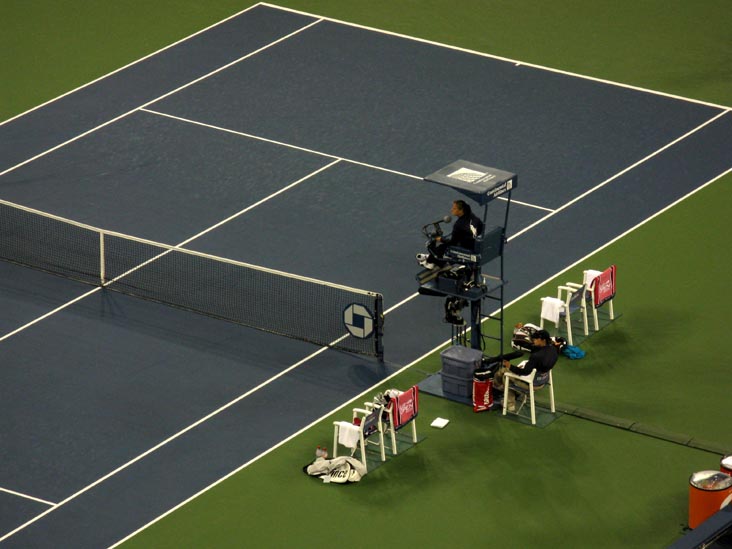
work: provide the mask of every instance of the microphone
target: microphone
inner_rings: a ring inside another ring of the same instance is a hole
[[[431,238],[435,236],[442,236],[442,230],[439,223],[449,223],[453,220],[450,215],[446,215],[439,220],[429,223],[422,228],[423,233]],[[434,229],[434,234],[430,234],[428,230],[431,225]]]
[[[452,219],[450,215],[445,215],[445,216],[438,220],[427,224],[425,227],[432,225],[436,226],[441,223],[449,223],[453,220]]]

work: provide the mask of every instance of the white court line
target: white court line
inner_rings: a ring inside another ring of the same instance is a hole
[[[609,178],[567,202],[552,212],[524,228],[512,236],[514,238],[526,232],[537,225],[567,208],[592,193],[654,157],[700,130],[731,111],[727,110],[721,112],[715,116],[683,135],[672,141],[631,165],[622,170]]]
[[[62,305],[35,319],[0,337],[0,342],[1,342],[21,332],[37,323],[54,314],[93,294],[101,289],[101,287],[95,287],[95,288]]]
[[[218,26],[250,10],[259,6],[261,4],[255,4],[243,10],[194,33],[140,58],[80,86],[12,117],[0,122],[1,126],[61,99],[111,76],[115,74],[163,52]]]
[[[0,487],[0,492],[8,493],[9,494],[26,499],[41,503],[52,507],[56,505],[55,503],[35,497],[15,491],[8,489]]]
[[[238,212],[199,233],[177,245],[177,247],[181,247],[217,228],[244,214],[254,208],[289,190],[320,173],[327,170],[336,164],[340,162],[340,158],[335,160],[324,166],[311,172],[305,176],[286,186],[258,201],[250,205]]]
[[[147,113],[206,128],[269,143],[288,148],[326,157],[340,160],[344,162],[386,172],[421,181],[424,181],[423,177],[351,159],[296,145],[248,133],[235,130],[190,119],[146,108],[141,108],[140,110]],[[512,199],[512,203],[528,207],[542,210],[552,212],[552,209]],[[503,200],[508,200],[504,197],[498,197]]]
[[[594,187],[572,199],[550,213],[525,227],[507,239],[507,243],[511,241],[575,203],[595,191],[603,187],[614,180],[686,138],[731,111],[727,110],[719,114],[652,153],[635,163],[627,167]],[[403,300],[400,305],[412,300],[420,294],[416,292]],[[647,219],[650,219],[669,208],[667,207]],[[596,253],[598,250],[591,253]]]
[[[541,210],[550,212],[554,212],[555,210],[545,207],[517,200],[511,198],[511,203],[523,206]],[[500,196],[496,199],[504,201],[508,201],[508,197]]]
[[[141,460],[162,447],[239,402],[258,390],[268,385],[328,349],[329,347],[322,348],[261,383],[228,403],[215,410],[178,432],[174,434],[122,465],[61,501],[13,530],[0,537],[0,543],[59,508],[73,500],[103,482]],[[347,337],[347,334],[333,342]]]
[[[371,392],[382,386],[389,380],[417,364],[451,342],[449,338],[418,358],[364,391],[352,399],[328,412],[283,440],[246,462],[236,469],[232,471],[175,506],[111,546],[110,549],[117,547],[198,497],[272,452],[278,448],[326,419]],[[732,167],[726,171],[718,175],[657,212],[563,269],[555,273],[511,301],[504,308],[508,308],[542,287],[569,270],[582,263],[609,246],[643,226],[652,220],[728,174],[732,174]],[[410,300],[413,295],[391,308],[388,313]],[[497,314],[498,309],[492,313]]]
[[[235,219],[254,208],[289,190],[337,164],[340,160],[336,159],[328,164],[315,170],[295,181],[276,191],[223,220],[183,241],[157,256],[147,261],[144,265],[150,263],[171,252],[174,248],[179,248]],[[101,290],[101,285],[85,293],[14,330],[0,337],[1,342],[32,326],[48,317]],[[142,265],[138,266],[116,277],[111,283],[123,278],[135,270],[139,269]],[[75,223],[56,216],[50,217],[74,224]],[[307,279],[314,282],[328,284],[332,283],[312,279]],[[104,233],[108,234],[114,234],[122,238],[128,236],[117,233]],[[99,229],[89,226],[89,230],[99,231]],[[270,272],[275,272],[282,274],[274,270],[264,269]],[[157,243],[149,242],[154,245]],[[306,277],[297,277],[303,279]]]
[[[141,108],[140,110],[151,114],[206,128],[273,144],[284,147],[338,160],[374,169],[391,173],[410,178],[422,180],[424,178],[410,174],[354,160],[292,144],[263,137],[202,122],[161,112],[146,108]]]
[[[132,113],[137,111],[138,109],[143,108],[167,96],[193,84],[207,77],[236,63],[268,47],[276,43],[302,31],[311,26],[316,24],[326,18],[321,18],[321,19],[310,24],[277,41],[262,48],[261,49],[251,53],[250,54],[219,69],[187,84],[176,89],[154,100],[147,103],[142,106],[116,118],[107,122],[80,135],[45,152],[40,154],[17,165],[1,173],[0,175],[4,175],[6,173],[15,169],[20,166],[25,164],[53,151],[86,135],[118,120]],[[64,500],[58,504],[53,508],[36,517],[30,521],[22,525],[11,532],[3,536],[0,541],[6,539],[18,531],[24,528],[47,514],[60,506],[88,490],[107,479],[118,472],[125,468],[130,464],[145,456],[154,451],[163,445],[184,433],[203,422],[219,412],[215,411],[200,420],[179,433],[160,443],[156,446],[150,449],[146,452],[136,458],[128,464],[124,465],[93,483],[75,494]],[[652,91],[650,90],[644,90],[640,88],[633,88],[633,87],[602,80],[586,77],[579,75],[575,75],[571,73],[566,73],[562,71],[553,71],[572,76],[577,76],[583,78],[589,78],[590,80],[594,80],[623,87],[626,87],[660,95],[666,95],[666,96],[693,102],[718,107],[717,105],[713,105],[711,104],[679,97]],[[732,171],[732,170],[729,170],[723,174],[722,174],[713,180],[702,186],[696,189],[681,199],[678,200],[671,205],[658,212],[644,221],[639,224],[631,230],[633,230],[661,213],[672,206],[703,188],[709,184],[713,181]],[[295,368],[303,362],[308,360],[318,354],[326,350],[328,347],[324,347],[309,357],[292,366],[279,374],[275,377],[278,377],[288,371]],[[287,441],[283,441],[276,446],[264,453],[250,461],[246,464],[239,469],[246,467],[249,464],[254,462],[262,456],[265,455],[275,448]],[[238,401],[258,388],[254,388],[248,393],[239,397],[236,401],[232,401],[229,405],[224,405],[226,406],[220,409],[220,411],[224,409]],[[451,47],[448,46],[414,38],[406,36],[402,38],[406,38],[442,46],[445,47]],[[401,369],[390,376],[384,380],[381,381],[380,384],[394,376],[403,371],[415,362]],[[484,54],[477,52],[472,52],[468,50],[461,50],[466,52],[473,53],[479,55],[484,55],[484,56],[497,58],[497,57]],[[548,279],[543,283],[534,288],[535,289],[547,282],[556,276],[557,276],[566,270],[565,268],[564,270]],[[436,350],[445,343],[437,347],[424,355],[419,360],[421,360]],[[533,66],[537,68],[541,68],[552,71],[554,69],[547,69],[543,67],[526,64],[525,65],[529,66]],[[407,302],[412,298],[408,298],[400,303],[400,305]],[[288,440],[295,436],[299,433],[306,429],[305,428],[289,438],[285,440]],[[378,29],[368,29],[373,30],[380,32],[384,32],[387,34],[394,34],[383,31],[378,31]],[[509,306],[517,301],[518,297],[517,299],[511,302],[506,306]],[[590,190],[585,195],[595,190],[600,187],[595,188]],[[622,234],[621,237],[630,232],[630,230]],[[595,253],[606,246],[604,246],[592,253]],[[601,184],[603,185],[609,182],[609,180]],[[284,9],[277,6],[271,6],[281,9]],[[630,169],[638,164],[637,162],[636,164],[628,169]],[[608,245],[616,240],[616,239],[607,244]],[[395,310],[393,306],[390,311]],[[720,113],[719,117],[720,116],[726,113]],[[641,161],[641,162],[645,161],[648,157]],[[531,226],[534,227],[538,222]],[[578,197],[575,201],[579,199],[582,197]],[[710,123],[713,119],[706,123]],[[590,253],[585,257],[589,257]],[[348,22],[343,24],[349,24]],[[680,139],[686,136],[682,136]],[[369,391],[365,391],[363,394]],[[354,26],[359,26],[357,25],[351,25]],[[452,48],[455,49],[460,49],[458,48]],[[566,268],[569,269],[571,266]],[[267,5],[266,3],[262,5]],[[289,11],[294,11],[293,9]],[[362,28],[367,28],[366,26]],[[399,34],[395,36],[400,36]],[[514,235],[514,237],[519,235]],[[263,383],[268,383],[267,381]],[[95,289],[95,291],[99,289]]]
[[[329,346],[322,347],[313,353],[226,404],[166,439],[92,483],[56,504],[52,507],[11,531],[0,537],[1,542],[60,507],[104,481],[194,428],[227,409],[256,391],[268,385],[284,375],[320,354],[347,337],[348,333],[331,342]],[[177,245],[178,247],[199,237],[274,197],[340,162],[337,158],[330,163],[312,172],[306,176],[283,188],[221,222],[201,232]],[[100,286],[90,291],[2,337],[0,342],[20,332],[55,313],[100,290]]]
[[[323,347],[309,356],[287,369],[256,387],[223,407],[155,446],[128,463],[124,465],[77,493],[57,504],[8,490],[0,487],[0,491],[2,491],[44,503],[53,507],[15,530],[0,538],[0,542],[36,520],[79,495],[95,485],[130,465],[191,429],[222,411],[257,390],[272,382],[294,368],[316,356],[347,337],[347,334],[330,343],[330,346]],[[181,242],[175,247],[180,247],[215,229],[288,190],[294,187],[337,164],[341,160],[337,159],[294,182],[284,187],[220,222]],[[19,333],[58,312],[99,291],[103,288],[96,287],[91,290],[56,308],[51,311],[0,337],[1,342]]]
[[[324,16],[317,15],[310,13],[261,1],[259,5],[312,17],[318,17],[323,20],[356,28],[418,42],[510,63],[515,65],[533,68],[576,78],[582,79],[650,94],[722,109],[730,109],[732,106],[721,105],[640,87],[562,70],[487,53],[411,36]]]
[[[570,72],[508,58],[502,57],[487,53],[468,49],[397,33],[333,18],[321,16],[264,2],[260,2],[160,49],[125,65],[89,82],[14,116],[1,122],[0,126],[19,118],[65,97],[152,57],[222,24],[258,6],[262,6],[312,17],[316,17],[323,21],[328,21],[374,32],[428,44],[453,50],[512,63],[569,76],[584,79],[652,94],[713,107],[727,109],[732,107],[725,106],[629,85]]]
[[[118,121],[152,104],[191,86],[207,78],[231,67],[238,63],[296,35],[319,23],[322,20],[317,20],[303,27],[237,59],[195,79],[133,109],[84,132],[72,138],[0,172],[0,177],[65,146],[74,142],[94,132]]]

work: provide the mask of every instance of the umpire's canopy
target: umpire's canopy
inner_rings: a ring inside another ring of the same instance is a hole
[[[516,174],[462,160],[458,160],[445,167],[425,177],[424,180],[450,187],[464,194],[481,205],[485,205],[501,195],[510,194],[512,189],[517,187],[517,178]]]

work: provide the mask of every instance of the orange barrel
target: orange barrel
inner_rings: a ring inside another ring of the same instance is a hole
[[[732,454],[722,457],[720,464],[720,470],[728,474],[732,475]]]
[[[689,480],[689,527],[693,529],[713,515],[732,500],[732,475],[722,472],[710,470],[693,473]]]

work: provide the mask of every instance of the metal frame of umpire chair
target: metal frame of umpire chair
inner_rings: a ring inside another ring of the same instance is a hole
[[[504,375],[504,393],[502,413],[505,416],[507,412],[508,392],[512,390],[527,397],[520,405],[516,411],[512,412],[518,416],[527,399],[530,403],[531,417],[531,424],[536,426],[535,396],[535,391],[548,386],[550,399],[550,409],[552,413],[556,413],[554,393],[552,369],[545,375],[536,378],[537,370],[533,370],[530,374],[522,376],[518,374],[508,371]],[[524,387],[516,383],[518,381],[526,383],[528,387]],[[522,366],[528,361],[524,361],[518,366]],[[513,387],[510,386],[512,381],[514,382]]]
[[[473,274],[469,287],[449,287],[449,283],[435,271],[423,271],[417,275],[420,294],[434,296],[452,296],[465,299],[470,305],[470,346],[475,349],[484,349],[487,340],[495,340],[499,346],[499,354],[503,354],[504,332],[504,287],[506,283],[504,276],[504,248],[512,191],[518,184],[518,176],[513,173],[462,160],[458,160],[423,178],[425,181],[445,186],[459,192],[483,206],[483,236],[477,240],[474,252],[454,248],[446,250],[445,259],[452,263],[459,263],[470,266]],[[500,197],[505,199],[503,225],[487,227],[488,205]],[[467,327],[457,327],[452,326],[452,344],[467,344]],[[482,313],[482,303],[485,298],[497,302],[497,311],[487,315]],[[495,334],[488,324],[496,328],[497,335],[489,335],[488,331]],[[482,271],[484,267],[492,270],[490,276]],[[484,327],[483,320],[492,320]]]

